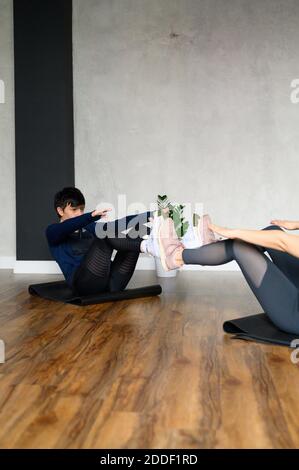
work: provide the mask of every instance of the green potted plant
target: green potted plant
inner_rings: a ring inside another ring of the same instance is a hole
[[[185,220],[184,213],[184,205],[178,204],[172,204],[168,199],[167,195],[158,195],[157,203],[158,205],[158,216],[169,217],[173,220],[176,232],[178,237],[181,238],[185,235],[187,231],[189,226],[189,221]]]

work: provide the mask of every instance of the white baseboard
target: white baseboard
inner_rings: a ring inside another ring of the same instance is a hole
[[[17,261],[12,257],[0,257],[0,269],[12,269],[15,274],[35,273],[39,274],[62,274],[62,273],[58,265],[55,261]],[[185,271],[240,271],[239,267],[235,261],[223,265],[217,266],[184,265],[181,269]],[[155,270],[155,262],[153,258],[145,256],[140,256],[137,263],[136,270]]]
[[[4,257],[0,257],[0,269],[13,269],[16,261],[15,257],[11,257],[5,256]]]
[[[211,266],[189,265],[184,265],[180,270],[187,271],[240,271],[238,264],[234,261],[223,265],[215,266]],[[155,270],[155,263],[154,258],[146,256],[140,256],[136,268],[138,270]]]
[[[210,266],[190,265],[184,265],[181,269],[181,270],[186,271],[229,271],[227,272],[236,271],[240,271],[238,264],[234,261],[221,265],[215,266]]]
[[[16,260],[14,267],[14,273],[19,274],[27,273],[52,274],[62,274],[62,273],[58,265],[55,261],[22,261]]]

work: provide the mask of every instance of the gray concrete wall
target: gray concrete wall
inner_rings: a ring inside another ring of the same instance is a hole
[[[0,257],[16,257],[15,238],[15,171],[14,148],[14,83],[13,60],[13,0],[0,0],[0,80],[4,81],[5,89],[5,103],[0,105],[0,193],[1,215],[1,232]]]
[[[74,0],[73,16],[76,185],[84,191],[90,208],[100,201],[116,202],[118,194],[127,194],[128,204],[137,201],[148,204],[155,199],[157,193],[167,193],[173,200],[202,202],[216,223],[234,227],[263,227],[274,217],[299,218],[298,156],[299,152],[298,126],[299,106],[290,102],[290,82],[298,76],[299,12],[298,0]]]

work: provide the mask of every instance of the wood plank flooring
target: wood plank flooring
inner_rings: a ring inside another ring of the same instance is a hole
[[[291,362],[288,348],[234,340],[222,332],[223,321],[243,315],[259,313],[261,308],[239,272],[180,272],[176,279],[161,280],[163,295],[156,297],[81,307],[53,302],[30,296],[26,290],[30,283],[63,279],[54,275],[15,275],[9,270],[0,270],[0,337],[6,344],[6,362],[0,365],[0,448],[190,448],[299,448],[299,366]],[[153,272],[138,271],[129,286],[138,286],[157,282]]]

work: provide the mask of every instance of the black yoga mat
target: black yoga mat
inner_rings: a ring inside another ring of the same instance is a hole
[[[240,318],[224,322],[223,328],[226,333],[233,334],[235,339],[241,339],[273,344],[291,347],[296,347],[296,345],[291,346],[291,342],[296,339],[299,339],[299,335],[287,333],[277,328],[265,313],[262,313],[254,315]]]
[[[36,295],[46,299],[64,302],[82,306],[112,301],[132,299],[142,297],[155,296],[161,294],[162,290],[161,285],[154,285],[130,289],[126,289],[122,291],[110,293],[111,292],[95,294],[86,296],[74,295],[71,289],[66,282],[62,280],[63,281],[59,281],[29,285],[28,290],[31,295]]]

